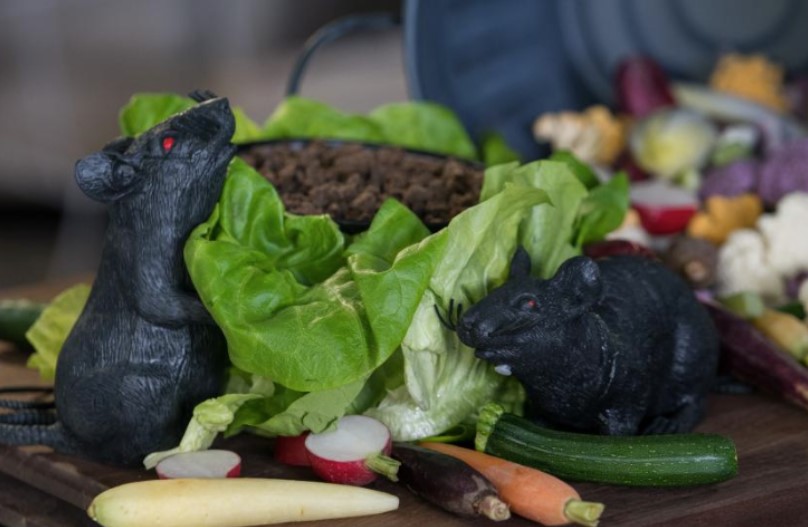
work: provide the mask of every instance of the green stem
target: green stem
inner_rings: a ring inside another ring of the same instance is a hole
[[[595,502],[588,502],[575,499],[571,499],[565,504],[564,511],[564,515],[570,522],[588,527],[596,527],[605,508],[604,504]]]
[[[475,449],[481,452],[485,452],[488,439],[492,432],[497,422],[504,412],[504,408],[498,404],[492,403],[486,405],[480,410],[480,414],[477,423],[477,434],[475,440]]]
[[[365,459],[365,465],[368,469],[381,475],[395,482],[398,481],[397,473],[401,463],[398,461],[390,457],[380,453],[372,454]]]

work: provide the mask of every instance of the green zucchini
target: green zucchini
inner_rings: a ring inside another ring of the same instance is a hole
[[[31,347],[25,336],[26,332],[40,316],[46,305],[44,304],[23,299],[5,299],[0,301],[0,340],[9,341],[20,347]]]
[[[606,436],[564,432],[547,429],[515,415],[506,413],[499,405],[491,404],[481,409],[475,445],[478,450],[514,462],[542,470],[563,479],[621,485],[662,487],[699,485],[715,483],[732,478],[737,474],[737,453],[733,442],[723,436],[711,434],[682,434],[638,436]]]

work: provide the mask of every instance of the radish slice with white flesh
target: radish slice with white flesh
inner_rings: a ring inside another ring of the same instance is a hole
[[[685,229],[689,221],[698,209],[698,200],[694,193],[662,181],[652,180],[632,183],[630,197],[633,207],[637,212],[644,228],[652,235],[663,235],[676,233]]]
[[[164,459],[157,464],[156,469],[157,474],[160,479],[201,478],[214,478],[239,477],[241,470],[241,459],[239,455],[231,451],[223,450],[204,450],[198,451],[178,453]]]
[[[395,481],[399,463],[388,456],[393,448],[390,431],[384,424],[370,417],[359,415],[343,416],[338,422],[335,430],[316,434],[311,434],[306,438],[305,443],[312,469],[320,478],[328,482],[355,485],[365,485],[375,480],[378,472]]]

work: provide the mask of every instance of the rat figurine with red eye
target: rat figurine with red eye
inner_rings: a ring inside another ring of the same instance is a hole
[[[476,350],[476,356],[495,365],[498,373],[515,376],[525,387],[532,417],[553,428],[613,435],[674,433],[691,431],[704,415],[706,395],[714,380],[718,362],[718,339],[711,320],[688,286],[660,263],[640,256],[615,256],[594,260],[585,256],[568,259],[551,279],[544,280],[530,276],[530,257],[521,247],[513,257],[509,280],[461,315],[455,326],[460,340]]]
[[[51,424],[0,424],[0,444],[44,444],[61,451],[116,465],[139,465],[146,454],[177,445],[197,403],[220,394],[228,361],[225,339],[194,291],[183,261],[183,246],[192,229],[210,216],[222,189],[229,162],[236,151],[231,139],[236,124],[227,100],[206,92],[192,94],[199,104],[157,125],[136,138],[122,138],[77,162],[75,173],[78,186],[91,198],[109,204],[109,221],[101,261],[88,302],[64,344],[57,363],[55,385],[57,420]]]

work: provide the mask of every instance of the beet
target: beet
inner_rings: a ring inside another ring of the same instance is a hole
[[[672,94],[667,76],[657,62],[650,57],[640,56],[633,56],[622,61],[617,70],[615,91],[619,108],[623,111],[635,117],[643,117],[659,109],[676,105],[675,99]]]

